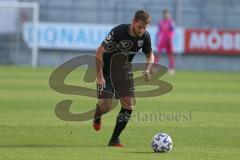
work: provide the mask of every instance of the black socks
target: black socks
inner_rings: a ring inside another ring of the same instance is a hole
[[[112,142],[116,141],[123,130],[126,126],[131,116],[132,110],[124,109],[122,108],[119,113],[117,118],[116,123],[112,136],[110,140],[110,142]]]

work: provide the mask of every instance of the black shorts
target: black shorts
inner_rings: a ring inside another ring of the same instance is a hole
[[[104,72],[105,84],[105,86],[103,86],[102,94],[98,94],[98,98],[101,99],[112,99],[113,97],[113,96],[118,99],[122,97],[135,97],[135,93],[134,90],[135,90],[133,77],[133,73],[134,72],[130,71],[125,73],[117,73],[111,74],[108,72]]]

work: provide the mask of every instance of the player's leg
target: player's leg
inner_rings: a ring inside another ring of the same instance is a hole
[[[96,131],[100,130],[101,126],[101,119],[102,115],[110,110],[112,106],[112,100],[114,91],[109,76],[104,75],[105,81],[105,86],[101,87],[97,86],[97,90],[98,102],[96,106],[96,108],[93,122],[93,126]]]
[[[96,131],[100,130],[101,128],[101,119],[103,114],[108,112],[111,109],[112,105],[112,99],[99,99],[97,105],[96,103],[96,108],[93,122],[93,126]]]
[[[166,45],[167,47],[166,40],[165,39],[161,39],[161,40],[157,47],[157,51],[158,51],[156,55],[155,53],[154,62],[155,63],[159,63],[161,54],[166,52]]]
[[[129,64],[125,65],[127,67],[118,66],[126,63],[125,61],[127,56],[119,54],[116,58],[113,64],[111,72],[112,78],[112,83],[115,91],[115,95],[120,99],[121,105],[122,106],[120,111],[116,119],[116,122],[113,133],[110,140],[108,145],[111,146],[120,146],[121,148],[122,144],[120,142],[119,137],[121,133],[126,126],[130,118],[132,111],[133,107],[135,104],[134,84],[132,68],[132,65],[128,63]],[[124,61],[120,63],[119,62],[120,60]]]
[[[121,104],[121,109],[116,119],[116,122],[114,130],[111,138],[109,142],[109,146],[122,146],[120,142],[119,137],[122,132],[126,126],[130,118],[132,113],[133,107],[135,104],[135,97],[133,75],[132,71],[126,72],[127,76],[124,76],[124,78],[120,80],[113,80],[114,87],[115,89],[115,94],[117,94],[119,96]]]
[[[123,146],[120,142],[119,135],[120,137],[120,135],[127,125],[128,122],[131,117],[131,116],[135,102],[135,98],[133,97],[122,97],[120,98],[121,106],[122,106],[120,111],[118,115],[116,120],[116,124],[111,138],[108,145],[111,146],[117,146],[121,147]]]
[[[158,63],[160,61],[160,57],[163,49],[163,45],[162,44],[158,44],[157,47],[157,53],[155,55],[154,59],[154,63]]]
[[[170,39],[167,46],[167,54],[169,62],[168,68],[169,66],[169,72],[170,74],[174,74],[175,64],[175,60],[173,52],[173,49],[172,40]]]
[[[163,47],[163,43],[161,33],[158,33],[157,36],[157,40],[156,38],[157,43],[156,44],[157,52],[154,56],[154,63],[158,63],[160,59],[160,57]]]

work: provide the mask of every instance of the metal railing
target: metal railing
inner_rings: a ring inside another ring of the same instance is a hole
[[[152,14],[153,24],[156,24],[159,18],[161,18],[161,13],[162,9],[167,8],[170,10],[178,25],[183,27],[204,28],[240,28],[240,0],[87,0],[89,1],[81,0],[70,0],[66,1],[62,0],[20,0],[23,1],[38,1],[40,4],[40,20],[43,21],[66,22],[89,23],[126,23],[130,21],[134,12],[138,9],[146,9]]]

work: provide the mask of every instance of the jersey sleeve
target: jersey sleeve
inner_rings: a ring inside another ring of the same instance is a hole
[[[151,39],[150,34],[147,32],[145,37],[142,49],[143,53],[147,56],[150,55],[151,51],[152,53]]]
[[[111,43],[112,45],[113,42],[117,42],[117,31],[116,27],[112,29],[105,38],[101,44],[105,49],[107,49]]]

